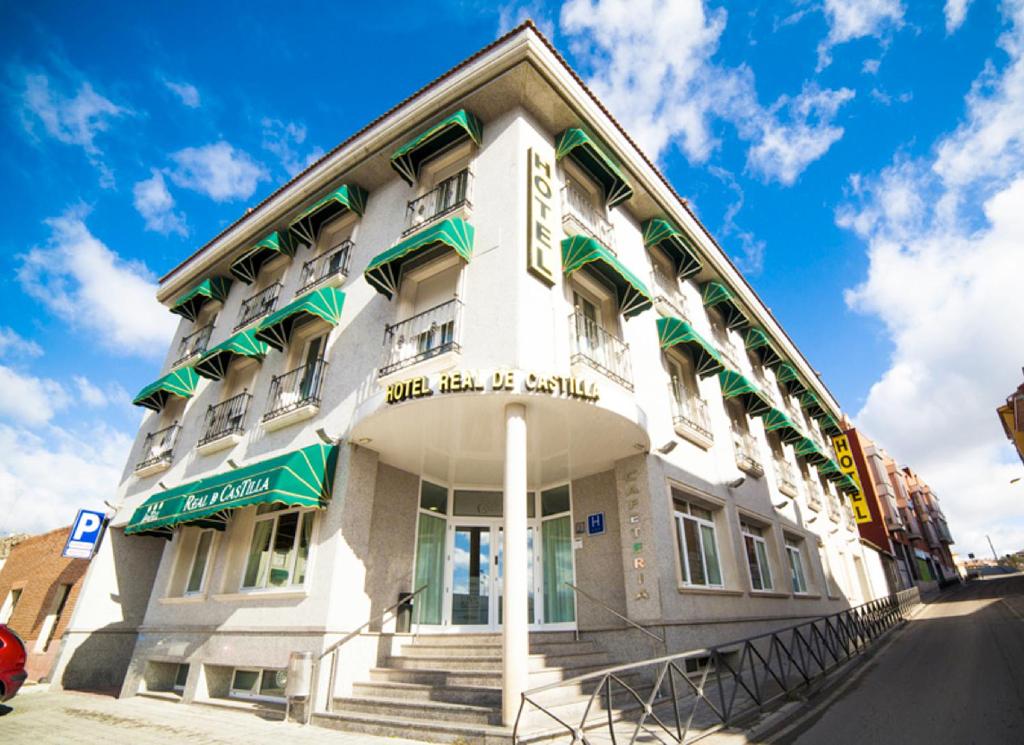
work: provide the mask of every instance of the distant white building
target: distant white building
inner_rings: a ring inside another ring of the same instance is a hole
[[[534,28],[527,24],[487,47],[342,143],[162,278],[157,299],[183,318],[163,367],[135,402],[147,408],[118,497],[120,507],[85,583],[54,679],[68,686],[114,684],[126,695],[155,690],[179,691],[184,701],[225,698],[281,701],[289,652],[320,653],[356,629],[336,664],[321,663],[316,712],[332,707],[336,725],[371,729],[375,699],[394,717],[406,701],[410,721],[481,715],[481,730],[429,730],[433,737],[474,736],[509,719],[540,664],[528,656],[527,633],[578,631],[591,650],[578,656],[581,666],[652,655],[631,623],[655,630],[677,651],[757,633],[799,618],[826,614],[888,593],[856,578],[881,574],[856,562],[878,562],[862,545],[842,490],[857,489],[835,466],[828,437],[839,432],[840,408],[793,342],[675,191]],[[489,668],[444,660],[445,635],[495,634]],[[543,668],[556,676],[573,669],[568,652]],[[412,611],[385,612],[406,594],[416,592]],[[424,647],[440,659],[431,666],[407,651]],[[533,638],[568,647],[572,634]]]

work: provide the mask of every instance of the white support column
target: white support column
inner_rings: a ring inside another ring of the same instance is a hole
[[[508,404],[505,409],[505,460],[503,502],[504,525],[503,552],[503,721],[506,726],[514,724],[521,700],[521,694],[527,689],[529,644],[528,633],[528,529],[526,503],[527,481],[527,450],[526,407],[522,404]]]

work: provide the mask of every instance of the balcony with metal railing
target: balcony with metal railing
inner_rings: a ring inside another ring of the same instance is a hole
[[[353,245],[351,240],[346,240],[304,263],[301,269],[298,294],[319,286],[339,286],[344,282],[348,275],[351,252]]]
[[[425,194],[407,203],[406,222],[402,235],[406,236],[425,226],[450,214],[461,208],[471,208],[472,175],[469,169],[465,169],[443,180]]]
[[[563,226],[569,234],[585,234],[595,239],[614,254],[614,228],[603,214],[603,210],[596,208],[589,194],[570,181],[563,188],[561,194]]]
[[[778,457],[774,459],[774,467],[776,478],[776,482],[780,492],[792,498],[798,497],[798,489],[795,474],[792,465],[788,462]]]
[[[244,391],[218,404],[209,406],[207,410],[197,448],[200,453],[207,454],[231,447],[239,442],[244,432],[246,414],[252,397],[248,392]]]
[[[384,337],[384,353],[378,376],[383,377],[416,364],[450,354],[457,355],[461,353],[460,342],[463,306],[458,297],[386,327]]]
[[[737,371],[743,370],[739,363],[739,355],[734,343],[726,338],[716,335],[714,339],[714,343],[718,350],[723,360],[730,369]]]
[[[278,376],[272,377],[267,410],[263,417],[264,430],[272,431],[313,416],[319,411],[321,390],[328,365],[323,359],[302,366]]]
[[[180,365],[200,355],[206,351],[213,329],[213,323],[204,326],[183,337],[179,343],[177,357],[173,365],[175,366]]]
[[[686,298],[681,291],[678,278],[667,273],[655,263],[651,273],[651,289],[655,307],[662,315],[679,317],[684,320],[690,320]]]
[[[820,485],[811,478],[804,481],[804,487],[807,505],[809,509],[816,511],[820,511],[824,500],[824,495]]]
[[[633,390],[632,378],[628,344],[604,329],[594,320],[577,311],[570,315],[570,364],[589,366],[629,390]]]
[[[672,406],[673,425],[677,434],[693,442],[706,449],[713,444],[713,436],[706,402],[698,396],[691,393],[680,381],[674,380],[669,385],[670,399]]]
[[[757,478],[764,477],[764,468],[760,460],[757,445],[750,433],[743,433],[733,431],[733,440],[736,466],[742,471]]]
[[[147,434],[143,445],[142,456],[134,470],[136,476],[145,477],[165,470],[171,465],[173,457],[173,450],[177,441],[181,428],[177,422],[167,427]]]
[[[842,519],[840,498],[842,498],[829,491],[825,493],[825,494],[828,517],[834,522],[839,523]]]
[[[279,296],[283,285],[278,282],[256,293],[243,301],[240,308],[238,321],[234,330],[237,331],[259,319],[271,314],[276,308]]]

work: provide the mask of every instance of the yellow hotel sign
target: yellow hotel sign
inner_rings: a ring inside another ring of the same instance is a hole
[[[845,474],[851,477],[855,483],[858,490],[856,495],[850,497],[856,521],[858,524],[871,522],[872,520],[867,500],[865,496],[852,451],[849,445],[848,438],[846,434],[833,437],[833,445],[840,469]]]

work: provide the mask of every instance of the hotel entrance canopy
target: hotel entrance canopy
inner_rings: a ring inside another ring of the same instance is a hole
[[[185,484],[156,494],[135,510],[125,529],[126,534],[155,535],[169,537],[175,526],[189,524],[222,529],[226,523],[227,511],[251,505],[279,503],[291,507],[323,507],[330,498],[337,455],[337,446],[316,444],[244,467]]]
[[[590,236],[576,235],[561,241],[563,273],[568,277],[576,271],[585,266],[598,274],[615,288],[620,312],[627,319],[652,307],[653,303],[650,293],[644,284],[631,272],[606,248]]]

